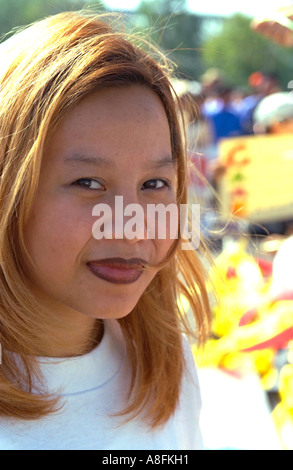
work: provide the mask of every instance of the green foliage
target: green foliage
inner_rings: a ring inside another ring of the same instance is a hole
[[[206,67],[216,67],[222,69],[225,73],[232,85],[236,85],[247,86],[247,80],[249,75],[256,71],[260,71],[273,72],[277,74],[282,85],[286,87],[289,80],[293,78],[293,62],[292,60],[293,52],[282,47],[265,38],[259,34],[252,31],[250,25],[251,19],[239,14],[237,14],[225,20],[221,31],[203,44],[203,57]]]
[[[201,24],[200,20],[197,16],[184,13],[180,13],[173,16],[160,17],[157,21],[156,26],[156,42],[161,49],[177,64],[180,74],[189,78],[193,78],[203,71],[203,65],[201,61],[200,48],[200,30]]]
[[[143,0],[140,4],[137,12],[138,21],[142,23],[144,28],[149,30],[151,39],[178,67],[178,74],[186,78],[194,79],[203,72],[204,68],[200,52],[202,23],[201,17],[191,14],[186,11],[185,1],[179,2],[176,0]]]
[[[92,7],[96,6],[100,11],[105,9],[102,1],[84,0],[35,0],[0,0],[0,9],[1,13],[0,18],[0,35],[1,37],[5,36],[14,29],[31,23],[46,16],[58,13],[63,11],[76,10],[86,7]]]

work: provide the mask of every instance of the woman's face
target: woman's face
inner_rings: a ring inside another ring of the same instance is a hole
[[[162,103],[156,94],[146,87],[134,85],[120,88],[111,88],[97,91],[69,110],[46,147],[37,194],[25,232],[25,239],[28,251],[37,268],[37,272],[31,271],[30,276],[38,295],[54,308],[62,308],[94,318],[121,318],[132,310],[156,273],[156,269],[140,270],[144,262],[156,263],[162,260],[174,241],[166,238],[147,239],[146,219],[140,235],[132,239],[124,234],[122,238],[98,239],[93,236],[93,226],[97,218],[93,214],[93,208],[98,204],[103,204],[112,209],[114,225],[117,217],[121,220],[121,213],[115,213],[115,196],[119,196],[124,208],[130,204],[139,204],[145,211],[148,204],[165,204],[176,203],[175,188],[176,173],[172,159],[169,125]],[[124,223],[132,217],[124,217]]]

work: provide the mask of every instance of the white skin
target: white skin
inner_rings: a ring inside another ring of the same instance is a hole
[[[59,320],[56,335],[64,335],[63,347],[57,351],[50,344],[50,337],[42,352],[46,355],[63,356],[83,353],[89,337],[102,338],[102,325],[97,333],[95,319],[119,319],[130,313],[157,272],[156,268],[144,271],[136,281],[126,284],[113,283],[96,276],[89,267],[88,263],[97,260],[116,257],[127,259],[140,258],[152,263],[160,262],[167,253],[174,240],[166,239],[129,238],[96,240],[91,233],[95,219],[92,214],[93,207],[99,203],[109,204],[114,209],[115,195],[123,196],[124,207],[131,203],[141,204],[145,209],[147,204],[168,204],[176,202],[176,171],[173,163],[169,127],[164,108],[158,96],[148,88],[140,85],[133,85],[125,87],[104,89],[93,93],[67,112],[47,146],[43,160],[37,194],[25,232],[25,239],[28,251],[39,271],[30,273],[36,295],[49,307],[51,316]]]

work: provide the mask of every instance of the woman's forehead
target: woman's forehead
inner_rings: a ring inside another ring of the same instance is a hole
[[[170,129],[168,120],[161,100],[154,92],[146,87],[138,86],[132,86],[115,89],[100,90],[89,95],[66,113],[48,142],[46,154],[50,154],[51,158],[55,159],[60,153],[66,165],[95,165],[107,167],[113,166],[129,155],[133,160],[133,164],[140,160],[146,165],[159,168],[168,165],[173,164]]]

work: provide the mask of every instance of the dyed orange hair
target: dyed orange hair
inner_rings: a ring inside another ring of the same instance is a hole
[[[183,143],[180,120],[178,116],[179,105],[171,85],[167,63],[155,49],[147,53],[144,46],[135,45],[132,38],[114,28],[108,17],[76,12],[59,14],[38,22],[18,33],[0,45],[1,63],[0,77],[1,95],[0,122],[0,220],[0,338],[3,354],[0,372],[0,415],[28,419],[38,418],[55,409],[57,403],[56,398],[48,397],[42,389],[32,394],[32,384],[37,374],[41,384],[40,372],[35,357],[42,348],[42,341],[49,336],[54,326],[50,324],[50,315],[33,295],[26,269],[30,261],[24,242],[23,231],[29,216],[38,185],[40,169],[46,143],[68,108],[95,90],[103,88],[141,84],[153,90],[162,100],[170,126],[173,157],[177,163],[178,193],[177,204],[187,204],[187,158]],[[204,340],[209,330],[210,315],[205,275],[195,251],[181,251],[181,240],[176,240],[166,261],[132,312],[119,321],[126,341],[133,372],[129,405],[124,412],[134,415],[144,410],[152,427],[167,421],[177,407],[184,364],[182,345],[182,331],[194,334],[199,342]],[[197,328],[189,327],[186,316],[178,310],[178,297],[182,292],[187,297],[195,317]],[[151,56],[156,52],[156,60]]]

